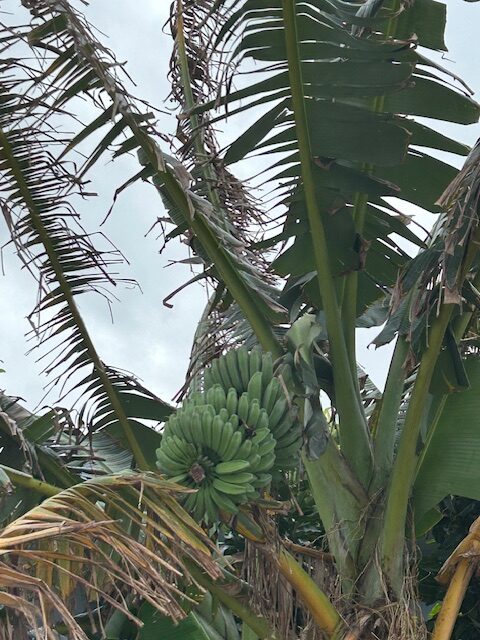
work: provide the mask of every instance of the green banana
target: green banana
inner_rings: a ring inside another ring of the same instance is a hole
[[[228,447],[224,455],[225,461],[229,461],[233,459],[239,448],[242,442],[242,434],[240,431],[236,431],[233,435],[231,439]]]
[[[244,391],[241,376],[238,366],[237,359],[237,354],[235,350],[229,350],[224,357],[225,359],[226,365],[232,385],[231,385],[236,391],[240,392]]]
[[[278,441],[277,446],[278,450],[282,449],[289,446],[300,438],[302,431],[300,425],[296,425],[292,429],[283,436],[281,440]]]
[[[247,389],[247,393],[250,401],[255,400],[262,402],[262,388],[263,390],[262,373],[258,370],[250,379]]]
[[[237,413],[238,401],[238,397],[236,389],[230,388],[228,391],[226,399],[226,410],[230,416]]]
[[[181,484],[185,482],[189,477],[189,473],[185,473],[175,476],[169,477],[169,481],[176,484]]]
[[[283,392],[280,384],[277,378],[272,378],[265,389],[263,396],[262,405],[265,409],[269,415],[273,408],[275,403],[280,396]]]
[[[221,356],[221,357],[217,359],[217,364],[220,375],[221,381],[220,383],[224,389],[228,389],[235,386],[233,382],[230,377],[225,356]]]
[[[262,355],[260,349],[253,349],[249,355],[249,378],[251,379],[255,373],[260,372],[262,367]]]
[[[248,417],[246,422],[249,427],[253,429],[256,428],[261,412],[261,408],[259,402],[255,400],[250,402],[249,411]]]
[[[276,426],[282,419],[288,411],[289,407],[287,401],[285,397],[279,397],[268,415],[269,419],[269,424],[272,431],[274,431]]]
[[[241,472],[239,473],[234,473],[222,476],[221,479],[227,481],[227,482],[241,485],[245,485],[251,483],[256,480],[256,476],[254,474],[246,472]]]
[[[272,438],[263,442],[259,447],[259,454],[262,458],[274,451],[276,446],[276,441]]]
[[[205,498],[204,500],[205,493],[205,489],[200,488],[196,494],[195,506],[193,510],[193,517],[197,522],[201,522],[204,516],[205,512]]]
[[[212,426],[213,420],[209,414],[206,411],[202,416],[202,427],[201,431],[202,435],[202,438],[204,445],[210,448],[212,447],[212,443],[213,433]]]
[[[291,416],[289,411],[275,427],[273,431],[277,441],[280,441],[284,435],[288,433],[295,426],[296,426],[294,421]]]
[[[247,393],[243,393],[240,397],[238,401],[237,415],[239,416],[239,419],[245,423],[247,423],[249,411],[249,397]]]
[[[226,481],[220,478],[214,478],[213,483],[213,487],[218,491],[228,495],[232,495],[236,496],[245,494],[246,489],[245,488],[246,485],[240,485]]]
[[[254,487],[259,488],[263,488],[267,486],[271,483],[272,479],[271,475],[267,473],[260,473],[257,477],[252,483]]]
[[[263,428],[256,431],[254,436],[251,439],[252,443],[259,445],[267,438],[272,435],[268,428]]]
[[[264,409],[261,409],[261,411],[258,420],[256,424],[256,430],[259,430],[265,428],[270,428],[270,424],[269,417],[267,413]]]
[[[248,351],[245,347],[241,347],[235,351],[237,359],[238,368],[240,373],[242,384],[242,389],[238,392],[246,391],[250,378],[249,363],[249,359],[250,355]]]
[[[215,407],[215,390],[219,385],[216,384],[212,386],[206,391],[205,396],[206,403]]]
[[[228,462],[222,462],[216,465],[215,470],[219,475],[237,473],[245,470],[249,468],[250,464],[247,460],[240,459],[236,459]]]
[[[211,486],[206,486],[204,492],[205,510],[209,523],[215,523],[218,519],[218,510],[213,500],[211,492]]]
[[[238,505],[228,496],[222,492],[217,490],[213,486],[209,489],[211,497],[213,501],[217,506],[219,510],[229,513],[234,514],[238,513]]]
[[[225,420],[219,414],[212,419],[212,423],[209,430],[209,434],[211,439],[211,443],[210,448],[215,451],[219,451],[221,445],[222,433],[225,424]]]
[[[270,470],[275,462],[276,456],[274,452],[268,454],[261,458],[261,463],[256,466],[255,471],[257,474],[262,472],[266,472]]]
[[[245,439],[243,443],[241,445],[237,453],[238,458],[241,459],[249,460],[250,455],[252,451],[252,448],[253,444],[252,439]]]
[[[265,388],[269,382],[273,377],[273,358],[271,352],[266,352],[268,353],[263,353],[262,358],[262,364],[261,366],[263,382]]]
[[[221,409],[226,407],[226,395],[225,391],[223,387],[219,385],[215,385],[214,390],[214,400],[213,405],[217,414],[222,410]]]
[[[290,445],[276,451],[276,458],[277,466],[281,468],[286,464],[295,463],[298,458],[298,455],[301,448],[303,442],[303,438],[301,437]]]
[[[222,459],[225,459],[225,454],[229,449],[232,438],[234,434],[234,429],[230,423],[224,423],[220,428],[220,432],[221,436],[217,451],[219,455]]]

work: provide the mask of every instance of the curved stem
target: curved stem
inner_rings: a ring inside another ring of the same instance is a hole
[[[471,559],[463,558],[458,564],[449,586],[440,611],[437,618],[431,640],[450,640],[453,630],[456,621],[469,583],[475,569],[475,564]]]
[[[260,548],[265,547],[265,552],[270,554],[277,563],[281,574],[296,591],[298,596],[302,600],[312,617],[329,638],[333,638],[343,626],[341,618],[337,610],[328,597],[302,567],[300,563],[282,546],[278,552],[274,547],[267,547],[267,537],[262,533],[257,524],[244,512],[241,521],[237,518],[233,519],[232,523],[235,529],[247,539],[258,544]]]
[[[279,555],[279,567],[282,574],[294,588],[320,629],[326,633],[329,638],[333,638],[340,630],[343,625],[342,621],[338,613],[326,595],[316,584],[295,559],[286,549],[282,548]]]

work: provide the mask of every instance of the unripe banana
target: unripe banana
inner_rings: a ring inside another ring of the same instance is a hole
[[[233,483],[228,482],[220,478],[215,478],[213,481],[213,486],[216,490],[225,494],[230,495],[237,496],[245,494],[246,490],[244,485],[240,485]]]
[[[301,435],[301,427],[297,424],[292,427],[277,443],[278,449],[279,451],[284,448],[290,446],[294,442],[298,440]]]
[[[229,450],[230,442],[234,434],[234,429],[230,423],[226,423],[220,427],[221,434],[221,438],[218,447],[218,453],[221,459],[225,461],[225,453]]]
[[[218,521],[218,509],[213,500],[211,492],[211,487],[206,487],[204,491],[205,495],[204,496],[206,517],[210,525]]]
[[[289,411],[282,419],[279,424],[277,424],[274,430],[275,437],[279,443],[284,435],[288,433],[296,424],[294,420],[293,420]]]
[[[241,459],[249,460],[252,449],[253,444],[252,439],[248,438],[250,439],[245,439],[244,441],[237,452],[237,456]]]
[[[241,459],[236,459],[229,462],[222,462],[217,464],[215,468],[215,472],[220,475],[226,475],[239,472],[244,471],[249,468],[250,464],[248,461]]]
[[[263,390],[262,373],[258,370],[251,378],[248,385],[247,390],[248,396],[250,401],[255,400],[262,402],[262,388]]]
[[[254,429],[256,426],[260,416],[261,410],[260,403],[254,400],[249,402],[249,410],[248,417],[246,421],[248,427]]]
[[[205,396],[206,403],[215,407],[215,391],[216,389],[219,385],[216,384],[212,386],[206,391]]]
[[[238,403],[237,413],[239,418],[242,422],[247,423],[249,411],[249,397],[247,393],[243,393],[240,397]]]
[[[263,428],[258,430],[257,430],[251,440],[253,444],[259,445],[263,442],[268,438],[271,438],[271,433],[269,429],[267,428]]]
[[[234,514],[238,513],[238,505],[228,496],[222,492],[217,490],[213,485],[210,489],[210,494],[213,501],[216,505],[219,510],[227,513]]]
[[[212,428],[212,424],[213,420],[209,413],[205,412],[202,416],[202,427],[201,431],[203,444],[211,449],[212,443],[212,435],[213,437]]]
[[[231,415],[227,408],[223,407],[218,413],[219,417],[221,418],[223,422],[227,422],[229,419]]]
[[[243,387],[241,376],[238,366],[237,359],[237,354],[235,350],[230,350],[226,353],[225,358],[226,364],[230,379],[232,382],[232,387],[237,391],[241,393],[244,390]]]
[[[237,391],[241,392],[246,390],[250,379],[249,362],[249,352],[245,347],[241,347],[235,351],[237,359],[238,368],[240,373],[242,384],[242,389]]]
[[[269,417],[267,413],[264,409],[261,409],[260,415],[256,425],[257,430],[265,428],[269,428]]]
[[[226,394],[224,389],[221,385],[217,385],[213,387],[214,391],[214,400],[213,405],[217,414],[221,411],[221,409],[226,407]]]
[[[254,374],[261,371],[262,365],[262,355],[260,349],[253,349],[249,355],[249,374],[250,380],[254,375]]]
[[[265,390],[262,401],[262,405],[270,416],[271,412],[277,400],[283,392],[280,384],[277,378],[272,378]]]
[[[240,431],[236,431],[233,435],[224,456],[225,461],[229,461],[234,458],[242,442],[242,434]]]
[[[280,422],[288,411],[288,405],[286,399],[283,397],[278,398],[269,414],[269,424],[273,433],[276,427]]]
[[[235,473],[226,475],[222,475],[221,479],[222,479],[230,483],[241,485],[246,485],[252,483],[256,480],[256,476],[254,474],[246,472]]]
[[[222,432],[225,425],[225,420],[219,415],[213,418],[211,426],[209,433],[211,436],[211,441],[210,448],[214,451],[219,451],[221,444]]]
[[[273,377],[273,358],[271,352],[266,352],[268,353],[263,353],[262,358],[262,364],[261,368],[262,372],[263,383],[264,389],[269,382]]]
[[[225,355],[217,359],[217,364],[220,375],[221,380],[221,384],[224,389],[228,389],[235,386],[233,382],[230,377],[227,365]]]
[[[272,479],[271,475],[267,473],[260,473],[252,483],[254,487],[259,488],[263,488],[267,486],[271,483]]]
[[[226,401],[226,409],[230,416],[237,413],[238,399],[237,390],[231,387],[228,391]]]

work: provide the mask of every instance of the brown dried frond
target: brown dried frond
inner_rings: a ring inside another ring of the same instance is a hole
[[[81,591],[102,628],[101,602],[106,610],[119,609],[133,622],[140,623],[126,605],[126,595],[133,594],[148,602],[163,614],[177,621],[186,615],[180,603],[184,598],[184,587],[193,581],[185,564],[190,561],[215,580],[221,573],[212,555],[213,546],[202,530],[179,505],[175,496],[185,490],[155,475],[130,473],[90,480],[58,493],[7,526],[0,534],[0,601],[8,610],[7,640],[22,637],[15,634],[19,628],[49,630],[53,619],[61,621],[74,640],[85,640],[86,636],[74,618],[75,599]]]

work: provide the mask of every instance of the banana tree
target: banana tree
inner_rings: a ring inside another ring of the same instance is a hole
[[[152,115],[124,86],[116,59],[94,35],[85,18],[65,0],[23,0],[32,22],[6,32],[2,57],[0,136],[4,215],[19,256],[39,281],[40,343],[58,341],[49,371],[81,392],[82,407],[75,419],[75,443],[62,419],[36,442],[26,428],[6,426],[5,435],[30,453],[25,464],[3,464],[11,483],[50,497],[31,511],[23,510],[3,532],[7,554],[41,560],[61,575],[68,560],[58,549],[90,548],[87,520],[101,543],[102,572],[123,553],[100,516],[120,521],[135,548],[150,558],[152,541],[172,553],[171,538],[153,527],[160,512],[165,527],[171,512],[193,529],[188,510],[203,527],[194,529],[205,551],[205,533],[225,552],[214,567],[208,554],[193,558],[180,543],[182,581],[169,583],[167,608],[151,595],[156,580],[166,582],[138,560],[141,582],[116,564],[113,585],[103,578],[96,613],[110,626],[107,637],[136,637],[129,619],[146,623],[139,636],[236,637],[239,621],[244,638],[424,638],[428,634],[418,595],[417,544],[443,516],[437,507],[448,494],[480,499],[478,405],[480,386],[477,339],[480,153],[438,132],[432,121],[474,124],[480,112],[465,83],[425,54],[425,50],[444,51],[445,4],[429,0],[353,3],[336,0],[177,0],[172,6],[170,25],[174,44],[171,68],[172,93],[180,109],[175,155],[164,152]],[[113,159],[136,152],[140,169],[117,193],[137,180],[149,181],[159,194],[172,224],[168,238],[183,236],[204,267],[192,280],[207,279],[213,291],[197,331],[181,405],[175,410],[102,361],[76,303],[78,295],[115,283],[110,268],[119,255],[103,252],[76,222],[75,196],[88,197],[85,182],[98,160],[113,148]],[[396,342],[384,391],[378,391],[357,363],[356,328],[383,326],[374,344]],[[447,566],[460,585],[447,599],[432,637],[448,639],[462,592],[474,570],[461,548]],[[232,174],[231,164],[260,155],[268,195],[264,203]],[[28,547],[43,516],[48,524],[65,520],[72,529],[46,555]],[[257,120],[221,151],[216,132],[220,122],[245,113]],[[48,585],[49,603],[74,638],[85,632],[56,603],[53,587],[65,588],[49,574],[34,584]],[[437,223],[425,238],[410,229],[409,204],[437,214]],[[94,120],[80,128],[74,116],[79,96],[96,110]],[[46,441],[71,453],[47,457],[53,479],[40,478]],[[438,151],[467,156],[461,172],[438,158]],[[31,630],[37,619],[27,596],[19,605]],[[59,114],[72,122],[72,136],[54,133]],[[65,573],[81,584],[85,553],[73,554],[80,566]],[[194,606],[206,591],[215,602],[206,614]],[[174,603],[182,587],[184,623],[172,625],[182,614]],[[5,583],[5,607],[14,607],[13,586]],[[141,421],[165,422],[161,437]],[[71,161],[79,144],[85,159],[81,168]],[[115,470],[107,464],[112,447],[120,451]],[[168,491],[179,494],[166,514],[164,504]],[[463,548],[471,554],[473,534]],[[114,492],[124,482],[130,491]]]

